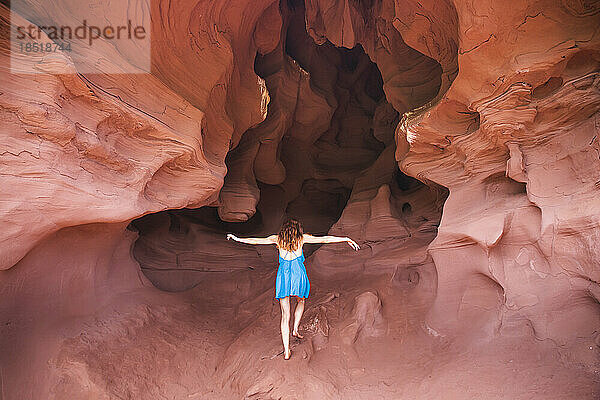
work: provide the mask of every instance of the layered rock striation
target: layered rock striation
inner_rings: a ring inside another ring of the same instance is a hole
[[[305,398],[359,398],[366,393],[392,399],[410,394],[416,398],[465,395],[451,385],[462,379],[483,398],[523,398],[532,395],[597,399],[600,328],[600,199],[600,5],[584,1],[401,1],[295,0],[150,2],[152,36],[151,73],[116,74],[66,52],[24,57],[10,53],[10,29],[26,23],[46,24],[65,16],[79,22],[87,12],[74,2],[60,0],[52,8],[32,0],[19,16],[0,4],[0,187],[0,294],[1,394],[11,398],[238,398],[281,398],[303,391]],[[279,306],[272,300],[276,250],[244,247],[223,240],[227,231],[249,236],[273,234],[286,216],[298,217],[310,233],[352,236],[362,247],[357,254],[341,244],[307,248],[307,267],[315,288],[302,327],[310,339],[293,345],[298,364],[277,364]],[[136,48],[104,47],[112,64],[137,68]],[[490,375],[515,383],[501,392]],[[97,11],[110,20],[116,11],[102,6]]]

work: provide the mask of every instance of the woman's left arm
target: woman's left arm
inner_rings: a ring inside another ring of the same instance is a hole
[[[268,237],[264,238],[239,238],[232,234],[227,234],[227,240],[232,239],[239,242],[243,243],[256,245],[263,244],[267,245],[271,244],[275,244],[277,241],[277,235],[272,235]]]
[[[359,245],[354,241],[348,237],[326,236],[319,236],[321,237],[313,236],[305,233],[303,238],[305,243],[331,243],[346,242],[355,250],[359,250]]]

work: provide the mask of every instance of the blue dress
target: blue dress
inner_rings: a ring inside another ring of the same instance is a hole
[[[276,279],[275,288],[275,298],[279,299],[289,296],[295,296],[303,298],[308,298],[309,294],[310,286],[309,280],[303,263],[305,259],[302,252],[298,257],[291,260],[286,260],[279,255],[279,266]]]

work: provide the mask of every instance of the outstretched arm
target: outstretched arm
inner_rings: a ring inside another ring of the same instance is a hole
[[[356,242],[351,239],[347,237],[327,236],[319,236],[321,237],[313,236],[308,234],[304,234],[303,239],[305,243],[330,243],[347,242],[354,250],[358,250],[360,248]]]
[[[232,234],[227,234],[227,240],[232,239],[239,242],[243,243],[256,245],[263,244],[275,244],[277,241],[277,235],[272,235],[268,237],[264,238],[239,238]]]

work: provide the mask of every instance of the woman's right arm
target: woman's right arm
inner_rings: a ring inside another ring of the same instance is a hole
[[[257,245],[262,244],[276,244],[277,242],[277,235],[272,235],[268,237],[264,238],[239,238],[232,234],[227,234],[227,240],[231,239],[242,243]]]
[[[351,239],[347,237],[327,236],[313,236],[308,234],[304,234],[303,237],[304,243],[331,243],[346,242],[355,250],[359,250],[359,246],[356,242]]]

